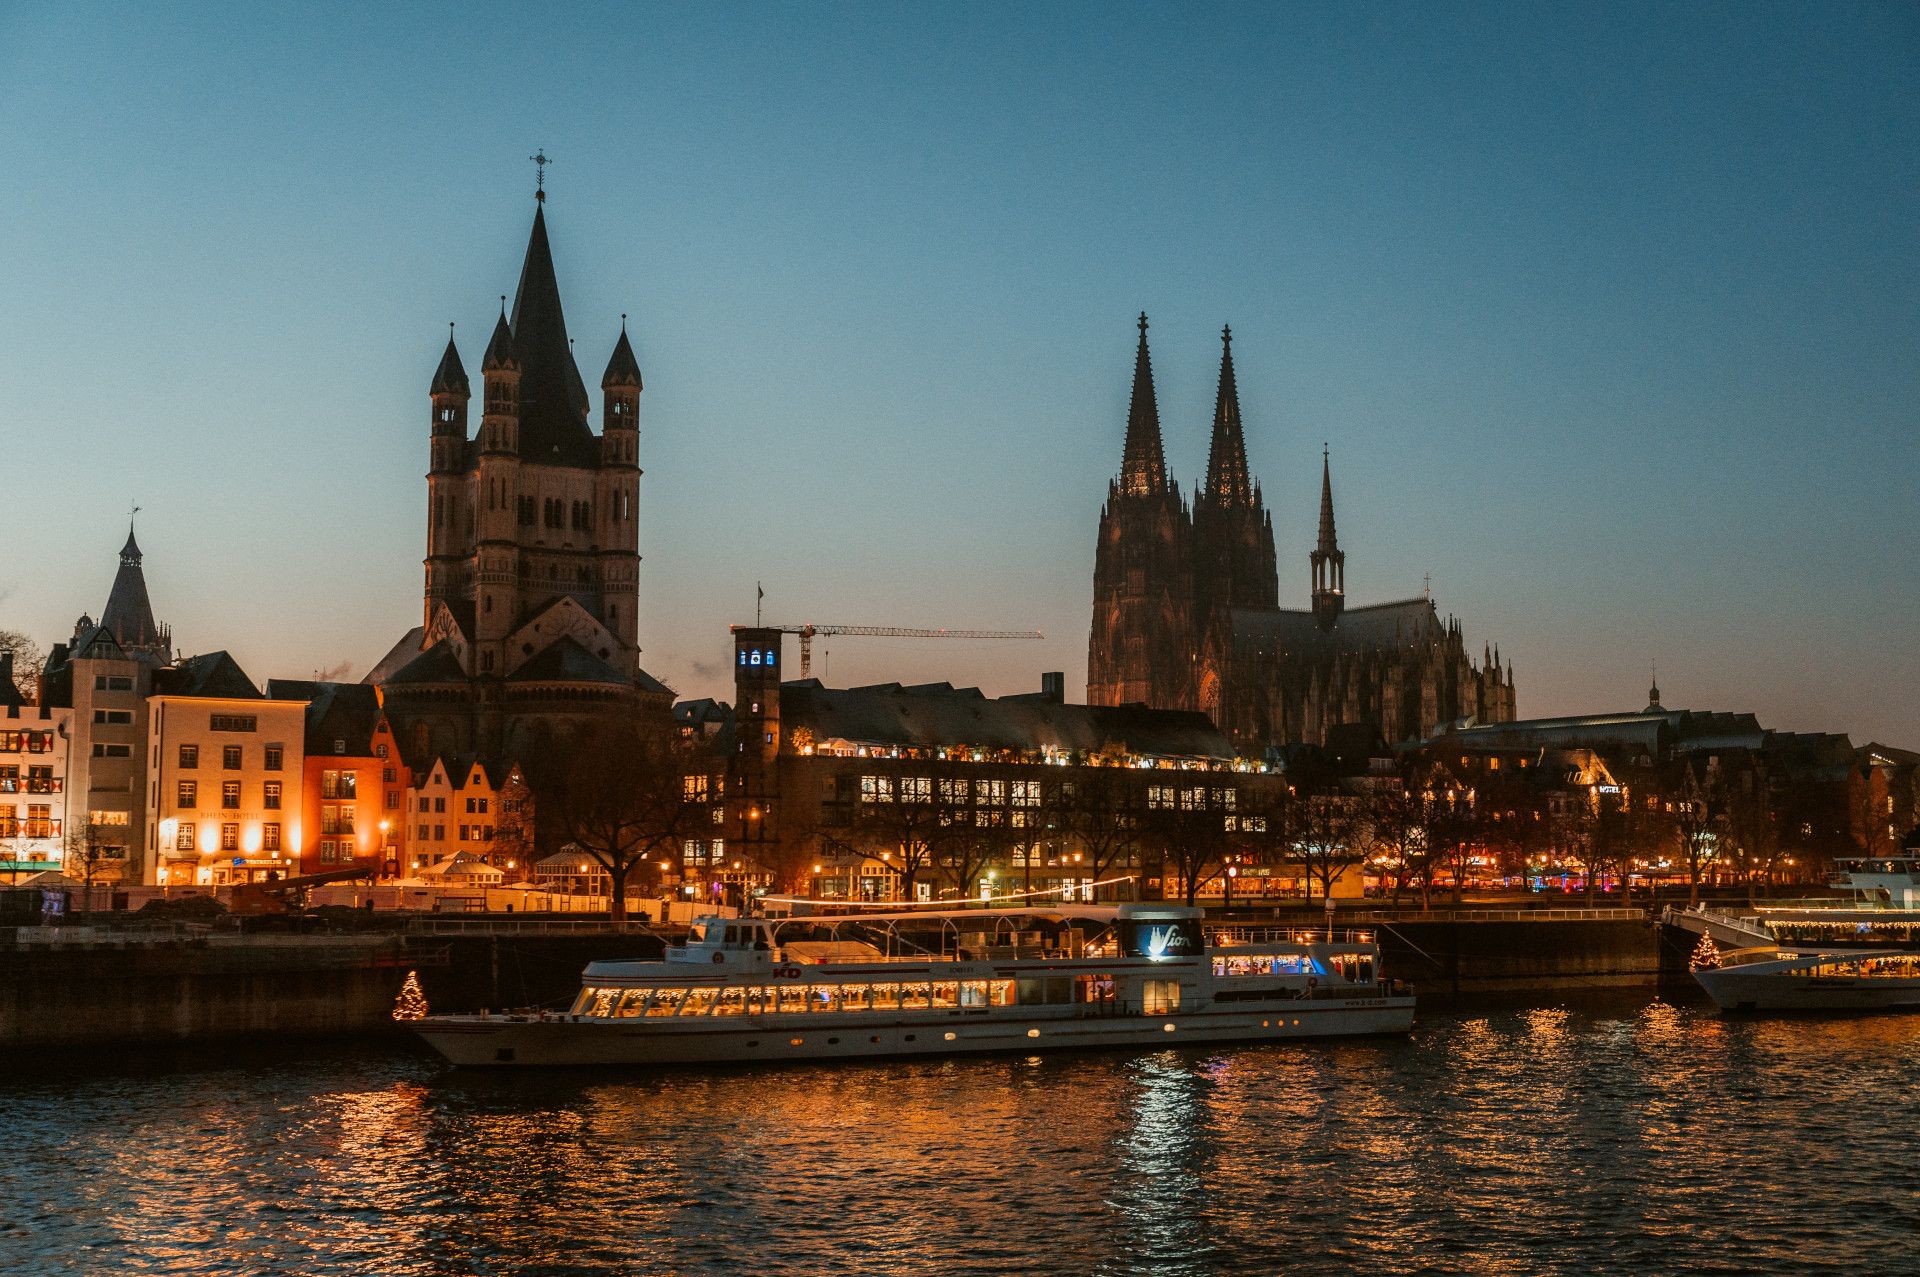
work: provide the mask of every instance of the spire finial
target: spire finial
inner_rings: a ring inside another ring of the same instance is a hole
[[[1222,334],[1224,343],[1229,345],[1232,339],[1230,324],[1223,326]]]
[[[506,316],[506,303],[507,299],[505,294],[500,294],[500,316],[503,320]]]
[[[529,157],[530,161],[535,163],[537,171],[536,184],[536,201],[544,204],[544,168],[553,161],[544,155],[544,148],[540,148],[534,155]]]
[[[1147,315],[1143,310],[1140,314],[1138,321],[1138,325],[1143,341],[1149,326]]]
[[[626,327],[627,317],[628,319],[627,313],[622,312],[620,317],[622,326],[622,333],[624,334]]]

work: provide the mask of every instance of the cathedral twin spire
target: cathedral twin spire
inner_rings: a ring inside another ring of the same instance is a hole
[[[1149,326],[1146,314],[1142,312],[1138,320],[1139,336],[1126,439],[1119,484],[1122,492],[1130,496],[1159,495],[1169,489],[1152,371],[1146,334]]]
[[[1226,509],[1253,509],[1257,503],[1248,465],[1231,351],[1231,328],[1227,326],[1222,329],[1223,348],[1214,422],[1206,477],[1201,490],[1202,496],[1218,507]]]

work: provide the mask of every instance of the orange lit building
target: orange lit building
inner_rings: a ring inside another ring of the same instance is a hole
[[[383,710],[378,689],[368,684],[274,680],[268,684],[272,698],[306,700],[305,757],[301,787],[297,872],[308,875],[364,865],[385,878],[399,875],[403,863],[406,838],[404,801],[410,778]]]
[[[519,765],[472,757],[435,758],[406,793],[405,818],[409,823],[404,876],[413,877],[448,863],[464,852],[502,871],[508,883],[530,879],[532,797]]]

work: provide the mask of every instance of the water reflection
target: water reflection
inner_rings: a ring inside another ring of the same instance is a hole
[[[1690,1003],[1611,998],[1426,1014],[1412,1039],[1264,1047],[633,1075],[449,1073],[422,1056],[343,1050],[157,1073],[99,1073],[16,1087],[0,1140],[0,1273],[468,1274],[1097,1272],[1106,1273],[1749,1271],[1892,1271],[1908,1265],[1904,1203],[1920,1180],[1920,1151],[1902,1132],[1920,1077],[1920,1018],[1725,1021]]]

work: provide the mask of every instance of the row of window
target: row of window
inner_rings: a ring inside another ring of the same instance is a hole
[[[52,819],[50,806],[43,804],[29,804],[26,808],[26,819],[22,821],[14,805],[0,805],[0,838],[10,838],[23,837],[31,839],[57,838],[61,835],[60,822]]]
[[[688,839],[683,841],[683,863],[702,865],[711,862],[717,864],[724,860],[726,848],[724,839],[702,840]]]
[[[52,753],[54,746],[54,732],[36,730],[16,731],[0,731],[0,753]]]
[[[940,803],[949,805],[1008,806],[1019,808],[1036,808],[1042,805],[1041,781],[1034,780],[939,778],[937,787]],[[864,803],[931,803],[936,791],[934,778],[923,776],[862,775],[860,779],[860,800]]]
[[[417,809],[420,814],[436,813],[443,814],[447,812],[447,799],[443,796],[430,797],[419,796]],[[467,814],[487,814],[489,810],[489,799],[484,797],[468,797],[465,801],[465,810]]]
[[[242,770],[244,765],[243,747],[238,745],[226,745],[221,747],[221,765],[224,770]],[[199,745],[182,743],[178,748],[178,767],[183,770],[196,770],[199,765]],[[264,769],[272,771],[283,770],[284,758],[284,747],[277,745],[269,745],[264,748]]]
[[[63,781],[53,776],[51,765],[28,765],[23,776],[19,764],[0,765],[0,793],[19,793],[50,794],[63,792]]]
[[[1198,811],[1203,810],[1234,810],[1237,804],[1237,791],[1229,787],[1150,785],[1147,791],[1147,805],[1151,809]]]
[[[488,824],[468,824],[462,823],[457,826],[458,841],[470,841],[491,842],[495,836],[495,826]],[[428,824],[422,823],[417,825],[417,838],[423,840],[446,841],[446,826],[442,824]]]
[[[572,1013],[603,1018],[743,1015],[984,1008],[1034,1003],[1067,1003],[1074,1000],[1073,976],[1008,979],[861,984],[798,985],[703,988],[583,988]],[[1022,986],[1019,992],[1031,995],[1017,999],[1015,984]]]
[[[178,826],[175,838],[175,849],[182,852],[202,850],[198,845],[198,828],[192,821],[183,821]],[[235,821],[220,824],[218,849],[223,852],[234,852],[240,850],[239,825]],[[262,851],[277,852],[282,849],[282,827],[278,822],[262,824]]]
[[[176,789],[176,808],[190,810],[198,807],[198,782],[193,780],[179,780]],[[242,783],[238,780],[221,782],[220,807],[224,809],[240,809],[242,796]],[[269,810],[279,810],[282,805],[282,783],[274,781],[262,782],[262,808]]]

